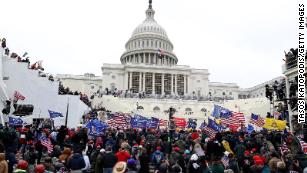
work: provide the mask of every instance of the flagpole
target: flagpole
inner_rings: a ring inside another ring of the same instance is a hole
[[[67,128],[68,119],[69,105],[69,95],[68,97],[67,108],[66,112],[65,125]]]

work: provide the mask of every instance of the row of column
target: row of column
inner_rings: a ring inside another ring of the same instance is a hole
[[[139,72],[139,93],[141,92],[145,92],[146,90],[146,72]],[[171,94],[174,95],[178,95],[178,84],[177,75],[175,74],[170,74],[171,76]],[[127,72],[125,76],[127,83],[127,89],[131,90],[132,88],[132,76],[133,72]],[[161,74],[161,93],[164,94],[165,92],[165,73],[158,73]],[[184,95],[188,94],[187,93],[187,89],[188,79],[187,75],[183,75],[184,79],[183,89],[184,91]],[[155,94],[155,85],[156,81],[155,77],[155,73],[151,73],[152,75],[152,94]],[[128,78],[129,80],[129,85],[128,82]],[[174,81],[175,79],[175,83]]]
[[[172,65],[176,64],[175,60],[174,59],[170,57],[162,54],[160,59],[159,55],[150,53],[148,56],[146,56],[145,53],[136,54],[130,55],[126,57],[123,59],[124,63],[125,64],[130,62],[133,63],[137,63],[160,64]],[[147,60],[148,58],[148,62]]]

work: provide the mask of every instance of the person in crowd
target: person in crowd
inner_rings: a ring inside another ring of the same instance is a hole
[[[35,169],[35,173],[46,173],[46,171],[44,170],[46,170],[44,165],[43,164],[40,164],[36,165]],[[49,171],[48,170],[48,172],[49,172]]]
[[[70,148],[64,148],[64,149],[62,153],[59,157],[59,159],[62,163],[66,164],[68,160],[68,159],[71,155],[71,153],[72,153]]]
[[[127,162],[127,161],[131,156],[128,151],[125,150],[125,148],[120,148],[120,149],[116,154],[117,159],[120,163],[120,161]]]
[[[161,152],[161,148],[162,147],[158,146],[156,147],[156,151],[152,154],[151,161],[157,169],[158,168],[159,168],[160,165],[165,158],[164,153]]]
[[[111,173],[112,169],[118,161],[119,161],[117,156],[114,156],[116,155],[112,152],[112,148],[111,146],[107,146],[105,154],[102,155],[101,164],[102,168],[104,173]]]
[[[26,173],[28,170],[28,162],[24,160],[19,160],[15,170],[14,169],[14,173]]]
[[[137,161],[136,160],[131,158],[132,159],[128,159],[127,164],[127,168],[126,173],[138,173],[137,166]]]
[[[8,164],[6,160],[5,159],[5,153],[0,153],[0,173],[8,173]]]
[[[86,164],[82,154],[82,150],[80,149],[76,149],[73,154],[68,160],[67,164],[67,168],[71,170],[71,173],[82,173],[82,169],[86,167]]]

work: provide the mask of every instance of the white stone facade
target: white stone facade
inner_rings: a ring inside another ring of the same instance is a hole
[[[250,88],[246,88],[242,89],[239,90],[239,97],[237,98],[241,99],[254,98],[258,98],[265,97],[265,85],[269,85],[271,86],[276,80],[279,84],[284,78],[284,77],[279,76],[281,77],[277,77],[263,83]]]
[[[93,74],[87,73],[83,75],[78,75],[62,74],[58,74],[55,79],[59,79],[64,87],[66,88],[67,86],[70,90],[71,91],[77,91],[87,95],[90,96],[96,93],[99,91],[103,90],[102,83],[102,77],[100,76],[96,76]]]
[[[212,100],[231,100],[238,99],[239,90],[239,86],[237,84],[233,83],[226,83],[214,82],[210,82],[209,85],[209,99]]]

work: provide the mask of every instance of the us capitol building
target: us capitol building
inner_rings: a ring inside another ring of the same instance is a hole
[[[258,113],[259,107],[253,108],[249,105],[261,104],[261,109],[260,113],[264,115],[267,111],[267,100],[265,97],[265,84],[273,83],[276,80],[281,80],[282,76],[263,83],[251,88],[241,89],[237,84],[233,83],[209,82],[209,73],[207,69],[194,69],[186,65],[178,65],[178,57],[173,53],[174,46],[168,37],[166,31],[157,22],[154,18],[155,13],[150,0],[148,9],[145,11],[146,16],[145,20],[138,26],[134,30],[131,37],[125,45],[125,51],[120,58],[121,64],[103,64],[102,68],[102,76],[96,76],[93,74],[77,75],[63,74],[56,75],[65,87],[69,87],[72,90],[77,90],[87,94],[88,96],[95,95],[99,92],[105,95],[106,90],[111,93],[116,92],[122,93],[117,97],[106,96],[102,98],[95,98],[110,110],[121,112],[130,112],[136,105],[142,105],[146,114],[153,114],[157,112],[165,110],[170,106],[176,107],[177,110],[181,109],[183,114],[189,116],[191,112],[198,115],[205,110],[212,110],[213,101],[218,101],[233,100],[236,102],[230,102],[228,107],[238,111],[243,111],[249,114],[251,112]],[[247,101],[238,99],[258,98],[261,100]],[[149,99],[138,99],[144,96]]]
[[[209,83],[208,78],[209,74],[207,69],[194,69],[184,65],[177,65],[178,59],[173,51],[174,47],[163,27],[159,25],[154,18],[155,13],[150,0],[148,9],[146,11],[146,19],[138,26],[134,30],[131,37],[125,45],[126,50],[120,58],[121,64],[103,64],[102,68],[102,77],[103,79],[102,86],[113,90],[117,87],[117,90],[128,91],[132,93],[143,93],[147,95],[170,96],[170,95],[181,96],[190,96],[195,95],[204,97],[208,95],[209,89]]]

